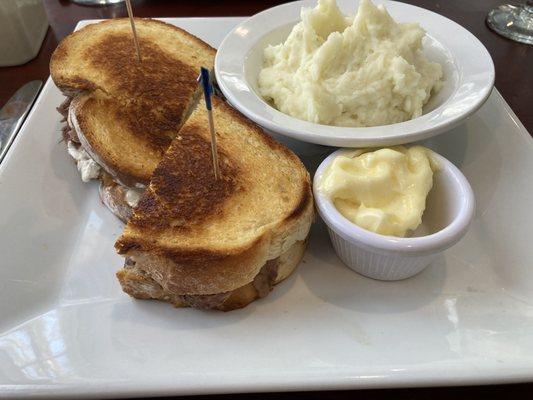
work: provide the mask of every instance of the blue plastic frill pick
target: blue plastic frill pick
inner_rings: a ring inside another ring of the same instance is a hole
[[[212,104],[211,97],[213,92],[213,88],[211,82],[209,70],[201,66],[200,73],[198,78],[198,82],[202,85],[208,117],[210,133],[211,137],[211,149],[213,165],[214,175],[216,180],[218,180],[220,175],[219,168],[217,150],[217,145],[214,124],[212,109]]]

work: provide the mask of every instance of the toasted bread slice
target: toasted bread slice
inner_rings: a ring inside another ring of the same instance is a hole
[[[74,116],[76,133],[86,150],[105,170],[122,184],[131,187],[147,184],[156,165],[196,102],[198,91],[197,77],[200,66],[211,68],[214,62],[215,50],[199,39],[172,25],[149,19],[135,19],[141,48],[142,62],[137,61],[129,19],[113,19],[87,26],[69,35],[55,50],[50,63],[51,75],[56,85],[67,95],[74,98],[70,107],[70,115]]]
[[[63,40],[53,53],[50,64],[51,75],[56,85],[67,95],[77,94],[82,91],[91,91],[98,88],[114,97],[129,101],[135,101],[142,97],[142,102],[150,108],[161,112],[161,117],[173,120],[182,115],[196,89],[196,79],[200,65],[208,67],[213,65],[215,49],[184,30],[157,20],[136,18],[136,27],[140,45],[142,62],[137,61],[130,23],[127,18],[116,18],[87,26],[73,33]]]
[[[144,272],[162,286],[165,292],[181,295],[208,295],[229,292],[246,285],[253,281],[267,261],[277,258],[295,243],[306,239],[314,214],[309,174],[296,155],[263,133],[261,129],[224,103],[214,99],[214,114],[221,177],[215,181],[212,166],[208,125],[205,104],[201,102],[184,125],[152,176],[151,182],[123,233],[116,243],[117,251],[142,266]]]
[[[274,285],[279,283],[288,277],[299,264],[305,251],[306,245],[306,241],[297,241],[286,251],[277,258],[273,260],[276,264],[276,275],[273,277],[272,282],[262,287],[252,282],[247,284],[228,293],[222,293],[220,299],[214,298],[208,299],[212,302],[216,300],[217,304],[204,304],[204,306],[215,306],[210,308],[226,311],[242,308],[257,299],[266,296],[270,291]],[[140,299],[154,299],[168,302],[177,307],[184,307],[193,305],[199,305],[206,298],[199,295],[200,299],[190,298],[193,296],[181,296],[167,291],[140,267],[136,265],[127,265],[117,272],[117,277],[124,291],[133,297]]]
[[[130,110],[124,108],[114,99],[97,89],[91,93],[84,93],[77,96],[72,100],[69,110],[69,120],[76,133],[79,140],[87,153],[115,179],[121,184],[128,187],[133,187],[141,185],[147,186],[151,175],[163,156],[171,141],[171,136],[176,135],[177,131],[163,132],[157,132],[141,129],[136,125],[136,121],[131,117]]]

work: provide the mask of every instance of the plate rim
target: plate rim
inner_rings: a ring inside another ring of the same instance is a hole
[[[533,375],[533,366],[527,364],[527,367],[521,366],[518,372],[508,372],[504,376],[496,371],[494,376],[490,374],[467,379],[442,376],[442,381],[416,379],[408,380],[399,376],[388,377],[388,382],[368,380],[362,384],[358,377],[347,378],[339,375],[337,382],[330,382],[318,381],[310,382],[303,380],[298,383],[291,382],[287,383],[265,379],[259,384],[249,384],[243,379],[241,383],[225,384],[219,383],[206,389],[190,388],[180,388],[176,391],[176,386],[156,382],[151,386],[144,386],[134,387],[128,384],[119,384],[103,389],[101,384],[89,385],[85,382],[80,382],[71,384],[35,385],[8,385],[0,384],[0,392],[3,396],[16,398],[33,395],[46,396],[68,398],[74,395],[85,398],[102,397],[118,397],[136,395],[178,394],[196,394],[233,393],[247,391],[254,391],[267,392],[275,388],[283,391],[304,389],[311,390],[318,390],[327,388],[342,389],[397,387],[420,387],[438,385],[457,385],[499,383],[513,383],[530,381]],[[528,132],[498,91],[494,88],[494,94],[516,126],[520,135],[531,139]],[[53,86],[53,82],[48,78],[38,100],[43,101],[45,89]],[[20,138],[30,121],[30,114],[20,132],[16,138]],[[5,166],[0,165],[0,179],[5,171]],[[17,146],[14,142],[10,149],[11,155]],[[89,388],[80,396],[80,388]],[[189,18],[177,18],[172,20],[180,21]],[[533,141],[529,140],[530,143],[533,149]],[[32,112],[36,110],[37,107],[33,107]],[[209,19],[219,19],[214,17]]]

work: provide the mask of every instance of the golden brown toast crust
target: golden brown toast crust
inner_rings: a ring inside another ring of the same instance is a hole
[[[130,221],[131,226],[154,231],[172,228],[177,231],[185,231],[193,225],[206,222],[209,217],[223,218],[223,211],[217,206],[229,200],[233,196],[240,196],[247,187],[239,179],[239,166],[225,150],[221,144],[218,148],[219,165],[221,173],[220,180],[215,180],[213,171],[210,140],[205,135],[206,127],[192,122],[183,128],[152,176],[151,185],[152,190],[147,192],[139,204],[138,211]],[[297,165],[301,162],[294,153],[263,133],[262,129],[222,101],[214,97],[213,102],[216,109],[223,109],[223,112],[238,120],[246,129],[253,132],[273,151],[281,152],[284,156],[292,159]],[[312,201],[312,197],[309,187],[304,186],[298,196],[299,202],[287,219],[298,219]],[[185,220],[176,224],[176,220]]]
[[[85,97],[84,106],[78,108],[79,128],[94,158],[113,176],[121,175],[120,183],[132,187],[137,183],[148,184],[151,174],[194,104],[199,92],[196,80],[200,66],[212,67],[216,50],[204,42],[185,31],[172,25],[149,19],[136,19],[142,58],[141,64],[137,61],[128,19],[113,19],[89,25],[73,33],[63,40],[52,56],[50,67],[51,75],[56,85],[68,96],[77,96],[81,94]],[[104,119],[116,121],[107,124],[108,130],[96,123]],[[116,135],[120,137],[114,142],[106,140],[105,135]]]
[[[240,287],[229,293],[223,303],[216,306],[215,309],[223,311],[229,311],[245,307],[250,303],[259,298],[265,297],[272,288],[272,283],[277,284],[284,280],[292,273],[299,263],[304,254],[306,246],[306,241],[298,241],[289,248],[286,252],[276,259],[266,262],[277,264],[277,276],[273,277],[274,281],[268,285],[264,285],[263,291],[259,289],[253,282],[248,283]],[[143,270],[139,268],[121,268],[116,275],[124,291],[130,295],[138,299],[154,299],[168,302],[177,307],[189,306],[179,294],[170,292],[157,282],[148,274]]]
[[[189,107],[192,98],[198,86],[196,79],[198,75],[198,69],[186,64],[162,49],[156,43],[140,38],[139,43],[142,50],[142,63],[136,62],[134,49],[131,45],[131,35],[128,33],[112,34],[106,36],[92,46],[85,49],[85,58],[89,61],[93,68],[100,70],[112,82],[113,92],[124,108],[121,116],[135,134],[151,137],[156,141],[161,135],[169,137],[169,131],[173,131],[180,126],[185,112]]]
[[[220,178],[216,180],[213,173],[210,142],[198,132],[206,127],[194,126],[190,129],[182,130],[179,136],[168,150],[164,158],[157,167],[151,181],[151,186],[153,190],[143,197],[139,205],[139,212],[131,220],[131,224],[136,226],[140,229],[146,229],[152,231],[172,228],[178,231],[186,231],[194,224],[204,223],[211,215],[221,219],[223,210],[218,206],[227,201],[229,197],[238,195],[244,188],[238,186],[238,168],[229,155],[221,147],[218,152],[220,171]]]
[[[128,242],[123,242],[120,238],[116,245],[117,251],[121,254],[126,254],[137,261],[141,262],[149,274],[159,274],[167,278],[169,282],[167,289],[172,292],[182,294],[212,294],[235,289],[242,286],[243,282],[250,282],[257,274],[264,263],[264,256],[269,246],[269,239],[266,235],[259,238],[255,241],[239,248],[235,247],[228,251],[218,251],[214,249],[176,249],[165,246],[154,246],[149,234],[136,243]],[[253,265],[253,269],[247,269],[242,266]]]
[[[171,142],[171,138],[165,135],[151,134],[151,131],[137,132],[130,129],[123,129],[132,117],[125,114],[124,108],[115,100],[98,89],[90,94],[80,94],[72,100],[70,109],[71,121],[75,127],[77,135],[88,153],[99,164],[114,178],[123,185],[129,187],[135,187],[138,183],[147,186],[154,170],[160,161]]]
[[[210,142],[204,105],[200,104],[182,128],[152,177],[151,182],[122,235],[115,244],[117,251],[147,265],[147,272],[169,277],[174,293],[187,294],[214,294],[232,290],[252,280],[266,260],[276,257],[295,241],[306,238],[314,213],[309,174],[296,155],[263,133],[261,129],[222,101],[214,99],[215,122],[222,177],[220,181],[214,180],[210,150]]]
[[[69,95],[80,91],[93,90],[99,87],[103,90],[106,90],[85,77],[87,76],[74,74],[70,70],[68,74],[61,69],[72,55],[73,48],[72,43],[77,41],[84,36],[91,36],[95,32],[102,29],[112,29],[117,25],[122,24],[129,28],[129,19],[125,18],[115,18],[97,23],[88,25],[74,32],[64,39],[58,46],[52,55],[50,63],[50,71],[55,84],[65,93]],[[216,50],[200,39],[186,31],[173,25],[153,19],[135,18],[137,29],[142,40],[143,26],[159,26],[176,31],[180,35],[187,38],[191,43],[202,51],[206,52],[214,57]],[[130,48],[130,61],[136,64],[135,51],[131,35],[129,37],[130,41],[126,48]],[[105,57],[110,55],[103,50],[101,54]],[[96,61],[92,57],[91,62]]]
[[[267,239],[261,236],[255,241],[241,247],[235,247],[221,251],[211,248],[180,249],[174,246],[167,246],[163,244],[155,244],[151,237],[156,232],[168,226],[172,213],[162,209],[153,193],[147,190],[141,199],[134,215],[130,218],[129,223],[146,232],[146,239],[141,237],[132,238],[121,236],[114,245],[119,254],[135,254],[141,252],[150,252],[160,257],[167,258],[178,264],[185,265],[192,269],[202,267],[201,271],[196,271],[199,280],[219,269],[235,268],[234,274],[239,274],[239,263],[249,263],[257,248]],[[314,204],[311,192],[306,190],[301,191],[297,207],[286,218],[279,222],[279,225],[285,225],[302,217],[312,220],[314,216]],[[194,214],[199,215],[198,219],[193,224],[205,223],[209,216],[223,218],[215,202],[213,209],[205,208],[198,209]],[[177,234],[184,234],[191,225],[172,227]],[[159,222],[155,222],[158,215],[162,218]],[[154,226],[149,226],[149,221],[154,221]],[[144,212],[148,213],[145,220]],[[204,214],[199,213],[203,209]]]

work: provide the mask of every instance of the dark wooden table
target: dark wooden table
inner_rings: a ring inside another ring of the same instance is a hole
[[[490,9],[504,2],[504,0],[408,0],[408,2],[439,13],[459,23],[479,38],[490,52],[496,67],[496,86],[529,131],[533,134],[533,54],[532,47],[507,40],[491,32],[485,25],[485,16]],[[85,7],[76,5],[67,0],[44,0],[49,18],[50,27],[41,50],[37,58],[22,66],[5,68],[0,68],[0,106],[23,84],[32,79],[45,79],[49,76],[48,67],[50,56],[60,40],[72,31],[79,20],[87,19],[121,17],[126,16],[125,5],[119,5],[100,7]],[[411,399],[451,399],[494,398],[503,399],[530,398],[533,393],[533,384],[474,387],[383,390],[366,390],[355,393],[349,392],[279,393],[252,395],[194,397],[195,400],[216,399],[350,399],[356,396],[360,400],[371,399],[375,400],[384,399],[404,400]],[[211,16],[248,16],[284,1],[273,0],[134,0],[135,16],[148,17]]]

